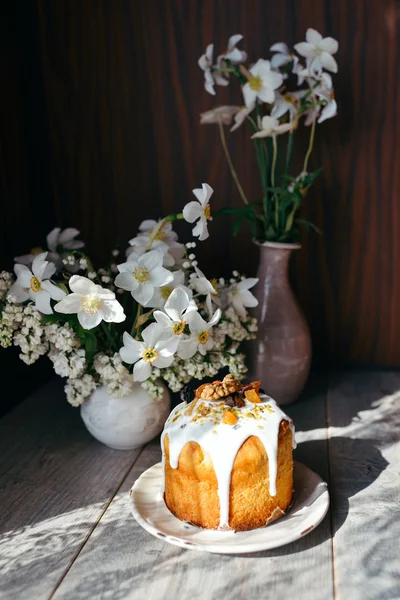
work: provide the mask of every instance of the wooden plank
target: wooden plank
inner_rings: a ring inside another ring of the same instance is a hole
[[[400,395],[400,372],[359,372],[350,374],[338,374],[332,380],[328,396],[328,414],[330,425],[330,437],[329,446],[331,477],[334,484],[332,492],[333,509],[335,586],[339,600],[392,600],[400,598],[400,580],[399,576],[400,556],[400,468],[400,415],[399,411]]]
[[[218,555],[189,551],[174,547],[150,535],[140,527],[129,513],[127,495],[134,482],[143,471],[160,460],[160,450],[157,443],[152,443],[144,450],[71,569],[55,593],[55,600],[103,598],[126,599],[159,598],[190,598],[197,600],[216,598],[256,598],[271,599],[287,597],[295,590],[298,597],[306,597],[310,600],[328,600],[333,598],[330,524],[329,517],[313,532],[301,540],[286,547],[253,555],[234,556]],[[290,407],[290,412],[296,420],[300,430],[307,428],[325,433],[324,427],[325,417],[324,391],[319,388],[295,406]],[[300,436],[303,440],[299,447],[297,458],[308,464],[326,476],[327,444],[325,436],[308,444],[304,430]]]
[[[138,455],[140,451],[124,452],[114,451],[95,441],[87,432],[80,419],[79,412],[67,404],[60,380],[54,380],[0,421],[0,507],[0,598],[20,600],[24,596],[33,597],[37,600],[48,598],[57,583],[90,533]]]

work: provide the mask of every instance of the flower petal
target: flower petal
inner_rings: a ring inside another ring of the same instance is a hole
[[[220,309],[218,308],[215,312],[213,316],[211,318],[208,324],[207,329],[209,329],[215,325],[217,324],[221,317],[222,313]]]
[[[172,323],[171,324],[171,319],[165,313],[161,311],[154,311],[153,315],[157,323],[163,326],[163,328],[171,327]]]
[[[96,289],[96,284],[88,278],[81,276],[77,275],[73,275],[69,281],[69,286],[72,291],[79,294],[86,295],[90,293],[95,293]]]
[[[46,239],[48,248],[52,251],[55,252],[57,251],[58,240],[61,229],[60,227],[56,227],[47,235]]]
[[[14,296],[17,302],[25,302],[29,297],[28,293],[25,291],[24,287],[17,282],[15,282],[10,288],[8,292],[7,297],[10,296]]]
[[[258,283],[259,279],[257,278],[247,278],[243,280],[242,280],[238,283],[237,287],[241,290],[249,289],[253,287]]]
[[[324,107],[318,120],[318,123],[321,123],[326,120],[334,117],[337,113],[337,104],[335,100],[333,100],[330,102]]]
[[[138,264],[146,268],[149,272],[156,268],[161,266],[163,262],[163,252],[157,249],[158,250],[151,250],[142,255],[138,260]]]
[[[209,184],[205,183],[203,183],[201,188],[197,188],[192,190],[192,192],[203,207],[204,210],[204,208],[208,202],[208,201],[212,195],[214,190],[213,189]]]
[[[316,54],[316,50],[315,46],[309,43],[305,42],[297,43],[294,47],[297,52],[302,56],[310,58],[310,57],[314,57]]]
[[[32,271],[34,276],[41,280],[43,278],[43,274],[48,264],[48,261],[46,261],[47,253],[48,252],[44,252],[35,257],[32,264]],[[52,272],[55,272],[55,267],[54,265],[54,271]]]
[[[35,302],[36,306],[41,313],[48,315],[53,314],[53,310],[50,304],[50,293],[45,290],[39,290],[35,295]]]
[[[146,306],[151,299],[153,295],[154,291],[154,286],[150,283],[144,283],[138,285],[137,289],[131,289],[131,295],[137,302],[143,306]]]
[[[167,301],[164,308],[165,311],[172,320],[177,321],[181,321],[183,312],[188,308],[190,300],[187,294],[183,289],[178,287],[172,292]]]
[[[138,282],[135,283],[137,284],[135,287],[134,283],[136,281],[133,277],[131,273],[126,272],[122,272],[117,275],[114,282],[116,286],[123,289],[127,291],[131,291],[132,288],[136,287],[137,289],[138,285]]]
[[[70,227],[65,229],[60,233],[58,240],[58,243],[64,247],[68,247],[69,246],[64,245],[71,241],[78,235],[79,235],[80,231],[75,228]]]
[[[169,367],[172,363],[174,359],[174,355],[167,356],[163,356],[159,355],[155,361],[153,363],[154,366],[158,368],[164,368]]]
[[[145,381],[146,380],[150,377],[152,369],[150,364],[142,359],[135,363],[133,371],[133,380],[139,382]]]
[[[267,87],[273,90],[277,89],[281,86],[283,82],[283,78],[281,74],[273,71],[270,71],[263,79],[263,87]]]
[[[89,330],[94,328],[100,324],[102,317],[101,311],[96,312],[98,313],[92,314],[87,313],[82,310],[77,313],[79,323],[84,329]]]
[[[42,282],[41,287],[49,293],[51,298],[58,301],[65,297],[66,296],[66,292],[64,290],[50,282],[51,281],[47,280]]]
[[[203,215],[198,221],[196,225],[193,229],[191,234],[195,237],[198,237],[201,242],[209,237],[206,218]]]
[[[177,353],[180,358],[184,360],[191,358],[195,355],[198,349],[198,343],[196,339],[190,338],[190,339],[181,341],[178,349]]]
[[[154,269],[150,272],[150,281],[153,287],[160,287],[164,286],[173,281],[173,273],[172,273],[161,266]]]
[[[82,310],[82,304],[81,302],[82,298],[82,294],[72,293],[65,297],[59,302],[54,306],[54,310],[59,313],[66,314],[72,314],[77,313]]]
[[[319,46],[321,41],[322,41],[322,36],[319,32],[312,28],[308,28],[306,32],[306,41],[310,44],[314,45],[315,46]]]
[[[286,43],[282,42],[279,42],[274,44],[270,47],[270,51],[273,52],[277,52],[279,53],[288,55],[289,53],[289,49]]]
[[[247,290],[243,290],[241,293],[241,299],[243,306],[248,307],[254,307],[258,306],[258,301],[255,297],[251,292]]]
[[[128,364],[132,364],[136,362],[141,359],[145,346],[143,343],[133,339],[127,332],[124,332],[123,342],[124,340],[124,346],[120,348],[119,354],[120,354],[122,360]],[[130,340],[129,341],[125,335],[129,336]]]
[[[152,323],[142,331],[142,337],[147,347],[153,348],[156,344],[159,339],[162,332],[164,328],[157,323]]]
[[[202,216],[204,211],[201,205],[200,206],[198,202],[192,201],[184,206],[183,210],[183,214],[184,218],[187,222],[192,223]]]
[[[14,266],[14,270],[17,277],[17,281],[21,286],[25,288],[29,288],[30,286],[30,281],[33,275],[31,271],[27,266],[20,264],[15,264]]]
[[[321,63],[324,68],[334,73],[338,73],[338,67],[335,59],[332,55],[327,52],[322,52],[322,53],[319,58]]]
[[[250,87],[249,83],[247,83],[243,86],[242,91],[246,107],[249,109],[254,106],[257,96],[257,92],[250,88]]]
[[[115,299],[111,300],[105,299],[102,304],[101,311],[103,320],[106,322],[111,322],[118,323],[123,322],[126,318],[122,305]]]
[[[338,50],[339,45],[337,40],[331,37],[326,37],[318,44],[320,49],[331,54],[335,54]]]
[[[192,312],[188,315],[186,320],[190,328],[190,332],[198,334],[201,333],[207,329],[207,324],[206,322],[201,316],[198,312]]]

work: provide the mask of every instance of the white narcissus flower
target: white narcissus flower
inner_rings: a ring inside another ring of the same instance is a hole
[[[205,112],[200,115],[200,124],[216,124],[221,123],[224,125],[230,125],[234,116],[240,111],[240,106],[220,106]]]
[[[167,334],[168,338],[174,336],[181,336],[184,332],[189,314],[198,310],[198,308],[195,302],[191,297],[183,288],[176,288],[169,297],[164,307],[164,312],[155,310],[154,317],[158,324],[162,326],[164,334]]]
[[[297,114],[299,107],[299,102],[302,96],[303,96],[307,93],[305,89],[301,91],[293,92],[289,92],[282,95],[278,92],[276,93],[276,97],[274,105],[271,112],[271,117],[279,119],[288,112],[292,121]]]
[[[32,265],[32,271],[25,265],[15,263],[14,270],[18,280],[10,287],[9,294],[14,296],[18,302],[23,302],[30,299],[34,302],[37,309],[44,314],[52,314],[53,310],[50,303],[50,299],[57,300],[61,300],[66,294],[61,288],[53,284],[49,279],[56,271],[55,265],[45,260],[47,256],[47,252],[40,254],[34,258]]]
[[[214,46],[213,44],[209,44],[206,49],[205,54],[201,56],[198,62],[199,67],[204,71],[205,83],[205,87],[206,91],[212,95],[215,95],[214,85],[216,84],[221,86],[225,86],[229,84],[228,79],[223,76],[223,74],[216,72],[212,72],[211,69],[213,66],[213,52]]]
[[[248,82],[244,85],[242,89],[245,102],[247,108],[255,107],[254,106],[257,99],[267,103],[273,103],[275,98],[275,90],[281,86],[283,81],[283,75],[271,70],[271,63],[267,60],[259,59],[253,67],[249,71],[251,76]]]
[[[124,346],[119,351],[121,357],[124,362],[130,364],[134,364],[133,373],[134,381],[142,382],[146,380],[150,377],[153,367],[160,368],[165,368],[170,366],[174,359],[174,355],[179,343],[179,338],[178,336],[165,340],[162,339],[163,327],[154,322],[142,331],[143,342],[133,339],[126,331],[123,335]]]
[[[120,323],[126,319],[122,305],[116,300],[114,292],[97,285],[89,279],[85,277],[73,274],[68,283],[72,293],[67,296],[55,305],[55,311],[64,314],[76,314],[79,322],[83,328],[89,330],[99,325],[101,321]]]
[[[183,209],[183,214],[184,218],[187,222],[192,223],[198,220],[196,225],[192,231],[193,236],[199,237],[199,241],[203,241],[209,237],[207,222],[208,220],[212,220],[209,202],[214,190],[207,183],[203,183],[201,188],[199,188],[192,190],[198,202],[194,201],[188,203]]]
[[[283,66],[287,64],[296,58],[294,54],[291,54],[288,47],[286,43],[280,42],[274,44],[270,47],[270,51],[275,53],[271,58],[271,68],[278,69]]]
[[[329,94],[329,96],[325,98],[327,102],[323,108],[317,122],[320,124],[321,123],[326,120],[334,117],[337,113],[337,105],[335,97],[333,90]],[[322,98],[322,94],[319,96]]]
[[[74,228],[67,228],[63,230],[58,227],[52,230],[46,237],[47,244],[49,251],[47,254],[47,258],[50,263],[55,263],[59,269],[61,266],[61,259],[60,250],[74,250],[84,247],[84,241],[74,239],[80,232]],[[31,265],[36,256],[40,253],[41,249],[39,249],[37,253],[35,248],[30,254],[19,256],[14,259],[17,263]]]
[[[254,307],[258,305],[258,301],[255,296],[248,290],[258,283],[258,278],[247,278],[231,285],[228,291],[228,297],[230,302],[240,317],[245,318],[246,316],[246,312],[245,307]]]
[[[154,288],[154,293],[151,299],[146,306],[152,308],[162,309],[171,294],[176,287],[181,287],[192,297],[192,293],[189,288],[185,286],[185,275],[184,271],[180,269],[172,272],[173,278],[168,284],[159,288]]]
[[[254,106],[249,108],[243,105],[234,117],[234,121],[235,123],[230,130],[232,132],[238,129],[243,123],[250,113],[254,110]]]
[[[245,62],[247,58],[247,54],[245,51],[241,50],[236,47],[237,45],[244,37],[240,34],[236,34],[229,37],[227,49],[223,54],[219,56],[217,60],[217,64],[219,65],[225,60],[229,60],[233,64],[237,64]]]
[[[221,310],[218,308],[208,323],[202,318],[198,312],[193,312],[188,315],[187,320],[191,333],[189,339],[183,340],[179,343],[178,356],[184,360],[191,358],[199,351],[203,356],[214,347],[214,341],[211,336],[210,331],[214,325],[216,325],[221,317]]]
[[[261,125],[261,130],[253,135],[252,138],[260,138],[270,136],[274,136],[279,135],[288,131],[292,129],[293,123],[278,124],[280,123],[277,119],[270,116],[266,116],[262,118]]]
[[[163,259],[163,253],[158,250],[152,250],[139,257],[135,256],[134,254],[130,255],[127,262],[119,265],[118,266],[119,273],[115,279],[115,285],[127,291],[130,291],[133,298],[142,306],[146,306],[153,296],[154,290],[167,284],[173,280],[173,276],[171,272],[162,267]]]
[[[217,284],[213,285],[213,283],[207,279],[204,273],[199,269],[195,266],[195,272],[198,277],[192,277],[190,281],[191,286],[193,287],[198,294],[206,296],[206,303],[210,316],[212,312],[212,298],[216,302],[218,298],[219,294]]]
[[[307,58],[307,66],[309,70],[318,72],[324,68],[335,73],[339,70],[336,61],[332,55],[336,53],[338,49],[338,42],[331,37],[323,38],[321,34],[312,28],[308,28],[306,34],[306,42],[299,43],[294,46],[295,50],[301,55]]]
[[[178,235],[172,229],[172,223],[165,223],[157,232],[153,239],[154,232],[159,223],[154,220],[144,220],[139,227],[139,234],[128,242],[131,246],[126,253],[128,257],[133,253],[137,255],[137,258],[146,252],[151,240],[151,250],[157,249],[163,252],[164,256],[163,262],[163,266],[167,267],[171,267],[182,260],[185,252],[184,245],[178,242]]]

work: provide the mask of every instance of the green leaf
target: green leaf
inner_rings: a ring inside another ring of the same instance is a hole
[[[243,216],[239,216],[235,221],[232,228],[233,234],[235,237],[237,236],[241,226],[242,226],[243,222],[245,219],[245,217]]]
[[[296,221],[295,222],[302,225],[307,229],[312,229],[317,233],[320,235],[323,235],[321,230],[316,226],[312,223],[306,220],[302,219],[296,219]]]

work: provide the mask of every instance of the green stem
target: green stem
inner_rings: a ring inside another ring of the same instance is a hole
[[[133,323],[131,331],[131,335],[133,338],[133,335],[137,328],[137,322],[140,317],[142,313],[143,308],[141,304],[138,303],[137,305],[137,309],[136,316]]]
[[[271,183],[272,187],[275,187],[275,171],[277,159],[277,144],[276,135],[273,135],[272,140],[273,138],[273,157],[271,171]],[[276,228],[279,229],[279,218],[278,205],[279,201],[278,196],[275,192],[274,196],[275,202],[275,220]]]
[[[293,149],[294,133],[292,130],[289,134],[286,153],[285,174],[286,175],[290,174],[289,173],[291,157]]]
[[[233,164],[229,150],[227,144],[223,126],[221,121],[219,118],[218,122],[221,142],[231,173],[233,179],[235,183],[239,193],[244,203],[244,204],[248,205],[249,203],[246,196],[239,179]]]
[[[309,143],[308,149],[305,158],[303,166],[303,172],[306,173],[307,171],[308,163],[312,150],[314,141],[316,124],[316,119],[314,119],[314,120],[311,127]]]
[[[262,152],[258,139],[253,139],[260,175],[263,193],[263,205],[265,226],[266,229],[269,220],[268,201],[268,195],[267,186],[268,188],[267,174],[265,161],[263,161]],[[248,115],[247,118],[251,124],[253,133],[257,133],[258,129],[256,122]]]

